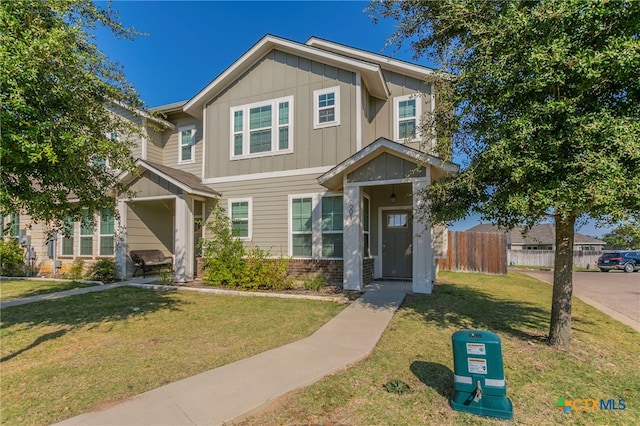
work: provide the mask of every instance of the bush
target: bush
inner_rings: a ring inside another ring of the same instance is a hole
[[[323,288],[326,283],[322,275],[318,274],[312,278],[307,278],[303,283],[303,288],[306,290],[314,291],[318,291],[322,288]]]
[[[232,288],[240,288],[249,290],[268,289],[280,290],[290,288],[290,283],[286,278],[288,266],[288,260],[284,258],[272,258],[269,252],[256,247],[247,253],[242,242],[232,235],[231,224],[229,219],[220,207],[216,207],[213,213],[213,221],[205,223],[209,238],[202,241],[202,254],[205,271],[203,275],[203,283],[210,285],[220,285]]]
[[[75,280],[82,279],[84,278],[84,260],[80,258],[75,258],[71,266],[67,272],[63,274],[63,278]]]
[[[104,283],[114,282],[116,279],[116,268],[115,263],[113,259],[100,259],[91,266],[89,270],[89,275],[90,279],[96,281],[100,281]]]
[[[26,266],[24,262],[24,251],[15,238],[13,238],[6,240],[0,238],[0,275],[5,276],[22,276],[25,274]]]

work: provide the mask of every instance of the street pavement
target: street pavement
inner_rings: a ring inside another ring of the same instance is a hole
[[[620,271],[612,271],[604,273],[597,271],[573,272],[573,284],[574,294],[585,302],[608,314],[619,321],[631,326],[636,330],[640,332],[640,272],[632,273],[627,273]],[[521,272],[551,284],[553,283],[553,271],[519,270]]]

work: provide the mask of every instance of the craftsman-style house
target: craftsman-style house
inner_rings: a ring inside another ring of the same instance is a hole
[[[246,243],[292,259],[291,268],[322,271],[342,281],[346,289],[358,289],[375,278],[411,280],[415,292],[431,293],[436,271],[436,258],[443,249],[442,230],[435,231],[412,215],[421,200],[415,194],[445,174],[457,171],[457,167],[429,153],[434,134],[421,134],[421,116],[435,108],[435,73],[428,68],[316,38],[300,43],[267,34],[190,100],[154,109],[165,118],[147,126],[135,152],[139,174],[123,176],[129,191],[117,199],[119,223],[107,212],[97,214],[96,229],[86,229],[76,222],[72,238],[57,237],[54,251],[35,253],[42,271],[59,272],[79,256],[90,260],[113,255],[122,277],[133,273],[129,250],[159,249],[173,257],[176,282],[192,281],[197,272],[197,241],[207,237],[199,222],[207,219],[214,203],[221,203],[231,218],[235,234]]]

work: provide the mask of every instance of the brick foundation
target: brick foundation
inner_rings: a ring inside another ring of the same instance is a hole
[[[337,259],[289,259],[288,277],[293,279],[304,278],[318,274],[321,274],[324,279],[330,283],[342,285],[343,279],[343,260]],[[366,285],[374,280],[374,258],[367,258],[363,260],[363,284]],[[202,279],[203,273],[203,258],[197,258],[196,276]]]

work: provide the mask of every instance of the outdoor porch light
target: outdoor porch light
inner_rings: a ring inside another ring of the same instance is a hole
[[[395,194],[395,185],[393,185],[392,188],[392,194],[390,196],[390,202],[392,203],[396,203],[397,199],[396,195]]]

